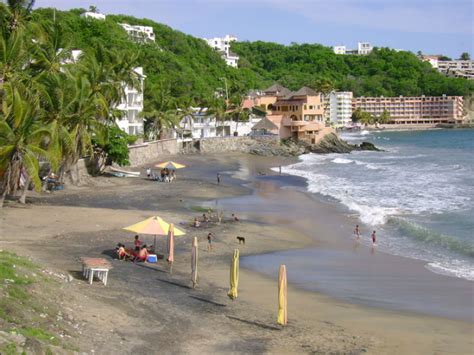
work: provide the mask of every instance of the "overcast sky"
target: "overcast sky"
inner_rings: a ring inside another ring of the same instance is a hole
[[[474,55],[474,0],[37,0],[35,7],[53,7],[64,9],[94,5],[104,14],[126,14],[141,18],[149,18],[198,37],[213,37],[234,34],[241,40],[260,40],[277,42],[287,44],[292,42],[303,43],[319,43],[329,46],[343,44],[350,48],[356,47],[358,41],[369,41],[375,46],[387,46],[392,48],[410,50],[414,52],[419,50],[427,54],[445,54],[457,58],[464,50]]]

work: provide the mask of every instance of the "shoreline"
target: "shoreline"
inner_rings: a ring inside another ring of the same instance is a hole
[[[289,287],[290,324],[276,340],[273,334],[276,315],[276,284],[272,279],[242,268],[238,300],[230,303],[225,294],[228,282],[228,263],[232,248],[239,248],[244,256],[314,245],[314,240],[294,230],[248,220],[239,212],[242,223],[226,223],[211,228],[216,234],[216,252],[210,253],[202,252],[202,282],[197,292],[199,296],[224,305],[225,318],[210,304],[209,313],[202,314],[192,298],[192,292],[172,284],[187,284],[189,239],[197,232],[192,229],[188,236],[177,242],[173,276],[115,261],[107,288],[87,285],[79,278],[65,288],[72,292],[85,293],[97,303],[96,311],[105,319],[104,312],[115,313],[117,305],[102,302],[137,285],[141,277],[158,277],[163,280],[158,289],[150,283],[129,301],[122,298],[123,322],[138,311],[137,304],[156,298],[158,302],[148,303],[149,314],[142,314],[146,326],[162,311],[165,319],[174,319],[190,337],[186,344],[176,344],[166,338],[170,331],[177,330],[171,322],[158,320],[153,339],[141,340],[138,331],[144,327],[132,322],[121,331],[128,341],[118,340],[119,348],[123,353],[134,342],[149,351],[155,344],[166,350],[179,349],[186,353],[235,351],[240,352],[345,352],[394,353],[401,349],[410,352],[434,351],[433,339],[437,336],[436,349],[467,351],[472,345],[469,335],[472,331],[472,324],[435,317],[369,308],[333,299],[329,296]],[[191,168],[180,181],[169,185],[132,182],[132,189],[125,183],[101,189],[114,196],[97,202],[98,194],[85,188],[78,191],[43,199],[49,206],[36,206],[16,210],[10,207],[4,211],[9,225],[2,223],[2,234],[18,236],[5,245],[16,245],[19,239],[25,242],[23,253],[28,250],[43,264],[62,270],[73,270],[78,267],[73,257],[113,247],[120,238],[131,238],[117,227],[157,212],[168,219],[179,221],[199,213],[190,211],[180,196],[191,202],[242,197],[249,193],[245,180],[235,181],[240,186],[229,186],[230,178],[224,174],[224,186],[215,185],[215,171],[231,171],[242,155],[226,155],[219,157],[199,156],[175,158],[190,161]],[[51,255],[59,250],[69,250],[60,245],[48,246],[54,241],[73,245],[72,255],[51,260]],[[110,343],[117,339],[115,330],[107,341],[94,340],[94,349],[111,350],[115,346]],[[236,233],[253,236],[246,246],[239,245],[235,239]],[[101,331],[95,328],[100,322],[87,316],[91,331]],[[13,223],[33,214],[35,218],[27,223]],[[240,167],[234,175],[242,177],[249,172]],[[203,230],[198,233],[201,240],[201,248],[205,247]],[[234,339],[228,339],[229,330],[238,336]],[[204,334],[214,334],[216,339],[212,340]],[[418,330],[414,332],[404,329],[408,326]],[[86,215],[88,219],[87,227],[83,222]],[[151,200],[160,195],[156,204]],[[48,225],[54,220],[59,226]],[[34,224],[36,233],[30,234]],[[183,309],[189,312],[184,318]],[[148,202],[144,207],[142,197]],[[262,340],[256,343],[255,336]]]
[[[256,177],[254,183],[254,194],[230,199],[224,199],[222,203],[225,208],[239,211],[239,206],[243,205],[247,217],[255,221],[280,225],[279,221],[287,215],[291,219],[297,218],[297,222],[283,222],[302,234],[310,236],[315,228],[319,229],[319,233],[312,237],[312,244],[304,249],[293,252],[282,251],[251,257],[245,257],[241,264],[268,276],[271,264],[275,270],[274,260],[291,260],[290,265],[295,264],[299,273],[318,270],[319,277],[314,279],[310,276],[297,276],[294,282],[301,288],[315,292],[321,292],[346,302],[378,308],[437,316],[473,322],[473,315],[470,313],[472,282],[464,279],[436,273],[429,269],[425,261],[391,253],[383,250],[371,251],[370,242],[362,240],[359,244],[351,239],[353,226],[358,224],[367,229],[354,213],[350,212],[346,206],[336,201],[325,200],[307,191],[300,182],[303,178],[291,176],[279,176],[268,169],[266,175]],[[423,302],[433,291],[437,294],[432,306]],[[258,190],[267,190],[268,198],[256,197]],[[322,217],[304,211],[313,209],[324,212]],[[302,256],[305,263],[313,263],[311,267],[301,267],[298,261]],[[261,212],[269,204],[276,205],[266,215]],[[343,285],[336,281],[341,273],[345,274]],[[348,287],[353,287],[355,291],[346,291]],[[292,212],[287,213],[283,212],[286,207]],[[324,264],[313,260],[325,260]],[[356,291],[359,289],[367,289],[367,291]],[[376,277],[377,287],[373,284]],[[416,287],[416,280],[421,284]],[[286,204],[286,200],[293,202]]]

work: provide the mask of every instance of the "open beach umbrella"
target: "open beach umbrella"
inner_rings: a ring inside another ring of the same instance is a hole
[[[228,293],[229,299],[230,297],[233,301],[238,296],[238,292],[239,272],[239,250],[235,249],[231,263],[230,272],[230,289]]]
[[[174,225],[172,224],[170,224],[168,235],[167,248],[168,256],[167,260],[169,264],[170,268],[170,273],[172,273],[172,267],[174,259]]]
[[[164,221],[161,217],[157,216],[153,216],[135,224],[122,228],[125,230],[134,232],[140,234],[155,235],[153,246],[156,252],[156,235],[168,235],[170,227],[170,224]],[[185,232],[177,228],[173,228],[174,236],[180,236],[185,235]]]
[[[183,168],[185,168],[185,165],[181,164],[171,161],[167,161],[156,165],[154,166],[156,167],[164,169],[166,168],[168,169],[175,170]]]
[[[287,325],[287,280],[286,265],[280,265],[279,273],[278,290],[278,314],[277,323],[281,325]]]
[[[193,288],[195,288],[197,284],[198,276],[198,242],[197,237],[194,237],[193,244],[192,243],[191,262],[191,279],[193,283]]]

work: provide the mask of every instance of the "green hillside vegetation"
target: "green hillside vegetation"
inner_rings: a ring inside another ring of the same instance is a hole
[[[68,47],[88,51],[98,46],[102,46],[120,51],[130,51],[139,54],[135,65],[142,66],[147,77],[146,84],[148,88],[167,92],[173,98],[186,101],[191,99],[197,102],[206,100],[213,95],[216,90],[220,88],[224,91],[224,82],[222,78],[226,78],[231,90],[242,89],[249,87],[257,87],[261,84],[257,76],[250,70],[238,70],[227,66],[218,53],[208,46],[205,41],[172,29],[165,25],[146,19],[138,19],[130,16],[120,15],[108,15],[105,21],[84,18],[79,16],[85,9],[75,9],[68,11],[61,11],[50,9],[39,9],[34,11],[35,18],[40,22],[53,22],[54,17],[62,27],[68,39]],[[153,27],[156,39],[155,43],[140,44],[130,41],[125,31],[118,23],[123,23]],[[144,90],[147,95],[149,90]]]
[[[257,41],[259,42],[232,42],[232,50],[241,56],[239,64],[242,68],[249,69],[256,73],[267,82],[272,82],[276,81],[289,88],[295,90],[303,86],[318,87],[318,82],[325,81],[331,82],[334,88],[343,91],[352,91],[355,96],[409,96],[430,95],[438,96],[443,94],[468,96],[474,92],[474,82],[458,78],[448,78],[431,67],[429,63],[420,61],[413,53],[402,51],[397,51],[386,48],[377,48],[368,56],[346,55],[335,55],[331,48],[316,44],[294,44],[287,46],[279,44]]]
[[[231,49],[241,57],[238,70],[227,66],[220,56],[202,40],[150,20],[121,15],[108,15],[104,22],[80,17],[84,9],[61,11],[50,9],[39,9],[34,11],[35,18],[40,22],[53,22],[54,15],[67,35],[69,47],[88,51],[100,45],[120,51],[130,51],[138,54],[136,65],[143,66],[146,76],[145,105],[157,96],[169,98],[158,105],[163,111],[190,103],[207,105],[216,91],[224,92],[224,82],[222,78],[226,78],[230,93],[243,93],[249,89],[262,89],[277,81],[293,90],[306,86],[319,89],[321,81],[330,82],[332,87],[341,90],[353,91],[355,96],[442,95],[459,95],[466,96],[474,92],[474,83],[463,79],[448,78],[438,72],[427,63],[419,60],[413,53],[377,47],[369,56],[335,55],[331,48],[316,44],[292,44],[288,46],[267,42],[234,42]],[[157,43],[138,44],[129,40],[126,33],[117,23],[153,27]]]

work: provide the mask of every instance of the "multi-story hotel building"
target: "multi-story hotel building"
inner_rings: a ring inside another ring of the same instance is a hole
[[[352,122],[352,106],[353,92],[332,92],[326,97],[325,118],[326,120],[330,121],[331,125],[338,127],[344,127],[350,125]]]
[[[122,117],[117,119],[116,123],[125,132],[132,135],[143,134],[144,132],[144,126],[143,117],[141,117],[141,113],[143,110],[143,97],[144,81],[146,77],[143,72],[143,67],[138,67],[133,70],[138,76],[140,83],[140,87],[131,87],[127,85],[124,85],[124,94],[121,101],[115,108],[123,112]]]
[[[441,72],[448,76],[464,78],[474,80],[474,60],[454,60],[452,61],[438,61],[438,65],[437,69]]]
[[[358,97],[353,99],[353,112],[357,109],[367,112],[378,118],[386,110],[390,116],[388,124],[411,125],[434,125],[442,123],[454,123],[462,121],[464,115],[463,108],[463,98],[460,96],[448,96],[444,95],[439,97],[430,97],[426,96],[416,97]]]

